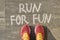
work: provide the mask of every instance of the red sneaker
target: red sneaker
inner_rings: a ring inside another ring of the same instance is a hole
[[[38,24],[37,26],[36,24],[35,30],[36,40],[44,40],[44,33],[45,35],[43,26]]]
[[[30,40],[30,27],[28,25],[24,25],[21,29],[21,34],[22,40]]]

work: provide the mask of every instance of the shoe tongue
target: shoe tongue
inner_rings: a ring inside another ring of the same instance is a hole
[[[36,40],[43,40],[43,38],[42,33],[38,33],[36,37]]]
[[[25,40],[29,40],[29,36],[28,33],[24,33],[23,35],[23,39]]]

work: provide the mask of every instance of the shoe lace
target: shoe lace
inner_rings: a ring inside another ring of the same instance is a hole
[[[23,36],[23,40],[29,40],[29,37],[27,33],[24,33]]]
[[[36,39],[37,40],[43,40],[43,38],[42,33],[38,33]]]

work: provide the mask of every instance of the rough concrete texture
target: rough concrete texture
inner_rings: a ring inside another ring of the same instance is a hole
[[[15,24],[11,26],[10,24],[10,20],[9,16],[13,14],[16,15],[18,14],[21,15],[25,13],[19,14],[18,11],[18,7],[19,3],[27,3],[25,2],[30,3],[40,3],[38,2],[42,3],[41,11],[37,14],[41,14],[41,16],[43,12],[44,13],[50,14],[51,13],[52,14],[52,18],[50,23],[48,24],[49,23],[45,23],[47,24],[41,23],[45,28],[46,33],[46,37],[45,40],[60,40],[60,0],[0,0],[0,40],[21,40],[21,38],[19,34],[20,29],[22,25],[19,25],[19,26]],[[31,36],[31,40],[35,40],[35,36],[32,34],[34,34],[33,30],[35,25],[32,24],[31,20],[32,22],[32,19],[31,15],[33,14],[25,14],[25,15],[30,17],[27,18],[30,18],[26,20],[29,20],[31,23],[29,24],[31,27],[31,31],[32,29]],[[32,35],[33,35],[33,36],[32,37]]]

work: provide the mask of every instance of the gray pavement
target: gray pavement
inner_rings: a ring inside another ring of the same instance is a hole
[[[32,3],[36,2],[35,3],[41,2],[43,4],[41,10],[41,11],[42,12],[38,13],[39,14],[42,13],[41,14],[45,12],[45,13],[50,14],[51,12],[53,16],[52,17],[54,18],[52,18],[50,23],[48,24],[47,22],[46,24],[42,23],[40,23],[44,26],[46,26],[44,27],[48,29],[45,29],[46,33],[46,37],[45,40],[60,40],[60,0],[0,0],[0,40],[21,40],[20,35],[19,37],[19,32],[22,25],[19,25],[19,26],[15,24],[11,26],[10,23],[9,16],[13,14],[16,15],[18,14],[21,15],[25,13],[19,14],[18,11],[18,4],[23,2],[24,3],[28,2],[28,3],[32,2]],[[30,24],[29,25],[33,27],[31,27],[32,31],[31,37],[32,35],[31,39],[31,40],[35,40],[35,39],[32,39],[32,37],[34,38],[34,35],[32,36],[34,27],[36,25],[33,25],[31,21],[32,21],[32,17],[30,16],[33,14],[26,14],[24,15],[29,16],[28,19],[29,17]]]

